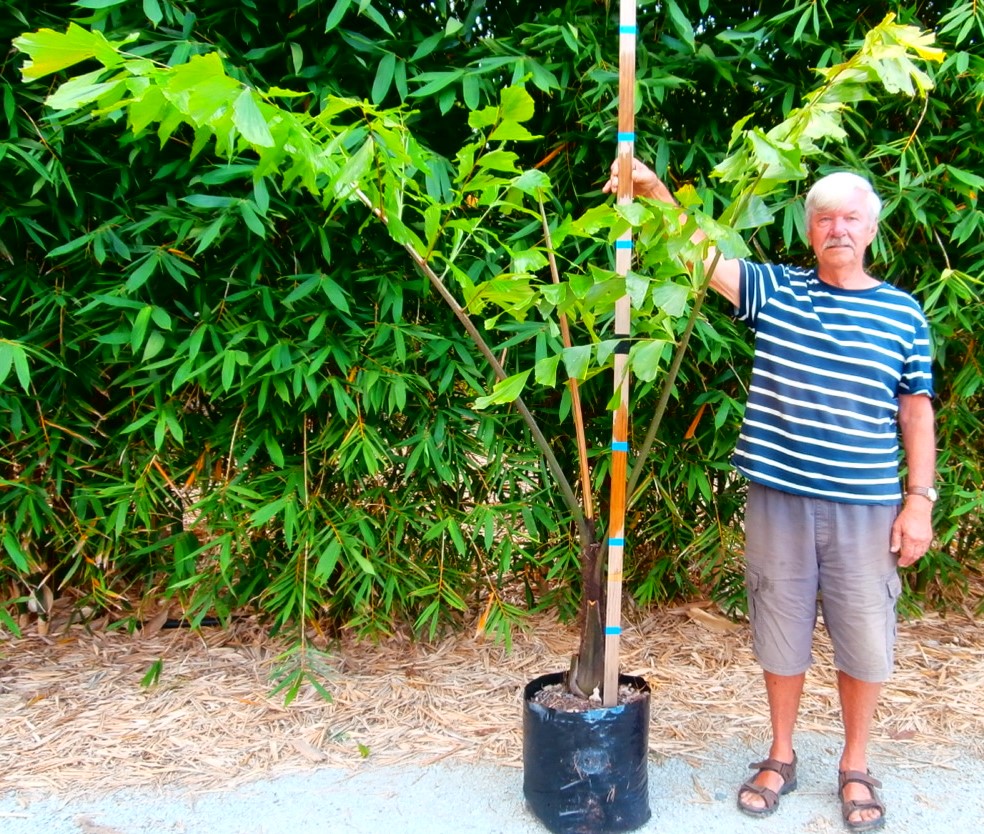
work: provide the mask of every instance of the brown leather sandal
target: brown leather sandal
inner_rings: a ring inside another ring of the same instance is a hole
[[[797,785],[796,769],[797,765],[797,758],[794,750],[792,763],[786,763],[770,758],[760,762],[750,764],[749,767],[757,771],[755,776],[746,781],[738,790],[737,802],[739,810],[746,815],[754,817],[765,817],[774,813],[778,806],[779,797],[796,789]],[[772,771],[777,773],[784,781],[778,792],[754,783],[754,779],[764,771]],[[760,796],[766,804],[761,808],[748,805],[742,801],[742,795],[747,792]]]
[[[875,789],[882,787],[882,783],[867,773],[856,771],[840,771],[838,777],[838,794],[842,804],[842,818],[847,829],[853,832],[866,832],[881,829],[885,822],[885,806],[879,799]],[[867,787],[871,795],[869,800],[845,800],[844,795],[844,787],[851,782],[861,784]],[[877,810],[880,814],[879,818],[867,820],[863,819],[855,820],[849,819],[852,813],[871,809]]]

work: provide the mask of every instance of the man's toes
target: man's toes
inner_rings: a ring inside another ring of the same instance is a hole
[[[746,791],[742,791],[739,796],[739,800],[744,807],[755,810],[765,809],[766,805],[764,799],[758,794]]]

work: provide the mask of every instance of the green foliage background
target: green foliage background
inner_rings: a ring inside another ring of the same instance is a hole
[[[303,618],[373,634],[406,622],[427,633],[461,621],[504,633],[523,607],[552,606],[570,614],[578,591],[577,541],[550,479],[513,410],[472,408],[494,379],[429,285],[376,225],[352,213],[326,214],[308,194],[253,180],[254,161],[189,157],[190,132],[171,142],[49,119],[41,103],[52,88],[20,81],[21,55],[10,49],[1,68],[4,119],[0,137],[0,510],[8,624],[27,596],[69,595],[124,617],[139,612],[141,600],[161,594],[176,596],[193,619],[257,608],[278,628]],[[861,101],[851,119],[852,139],[811,173],[846,165],[870,174],[887,205],[871,269],[924,301],[937,338],[942,494],[938,512],[939,547],[910,576],[910,605],[964,601],[982,566],[980,344],[984,324],[979,293],[984,264],[980,212],[984,18],[973,3],[727,3],[669,0],[639,5],[638,151],[674,184],[693,183],[709,206],[725,202],[709,172],[726,153],[733,122],[749,114],[764,129],[781,120],[815,82],[811,67],[836,64],[886,12],[936,31],[948,55],[929,99]],[[414,9],[382,2],[98,0],[63,3],[8,1],[0,22],[0,42],[44,26],[61,31],[73,19],[117,39],[141,29],[136,52],[170,64],[219,49],[246,82],[304,92],[289,106],[316,114],[329,94],[413,107],[410,125],[419,141],[450,159],[469,136],[468,111],[497,101],[501,88],[525,79],[538,104],[521,165],[542,167],[555,182],[555,215],[577,215],[602,201],[600,187],[614,152],[618,10],[596,2],[439,2]],[[728,473],[749,359],[747,339],[718,304],[703,319],[628,521],[628,591],[641,605],[708,593],[732,611],[740,606],[740,483]],[[778,221],[751,241],[764,258],[806,260],[799,195],[791,187]],[[491,331],[508,369],[526,369],[544,352],[544,328],[533,318]],[[568,396],[543,388],[525,398],[549,427],[557,455],[575,471]],[[606,477],[610,380],[597,378],[584,387],[598,484]],[[642,425],[658,394],[659,380],[634,386],[632,411]],[[470,266],[475,281],[502,268],[491,251]],[[577,257],[608,264],[608,248],[587,246]],[[451,188],[444,171],[435,167],[433,187]]]

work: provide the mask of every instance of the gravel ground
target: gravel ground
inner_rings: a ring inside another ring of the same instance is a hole
[[[128,791],[71,802],[52,796],[9,794],[0,796],[0,830],[5,834],[279,834],[286,831],[341,834],[541,834],[547,830],[527,809],[522,794],[522,770],[489,764],[471,765],[447,761],[422,767],[375,767],[370,760],[358,770],[324,768],[241,786],[234,791],[191,794],[184,790]],[[765,755],[740,743],[712,751],[702,760],[669,759],[650,762],[649,784],[652,819],[639,831],[678,834],[820,834],[843,831],[835,789],[838,740],[834,737],[802,732],[797,738],[800,788],[782,798],[778,811],[769,819],[749,820],[735,809],[735,789],[746,776],[746,764]],[[884,782],[882,797],[887,806],[886,831],[892,834],[970,834],[984,829],[984,761],[960,751],[908,744],[873,744],[870,759],[873,773]]]

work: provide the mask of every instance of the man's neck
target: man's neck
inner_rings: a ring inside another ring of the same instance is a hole
[[[878,285],[879,281],[866,273],[862,268],[852,266],[841,269],[826,267],[818,267],[818,277],[824,283],[844,290],[857,290],[868,289]]]

